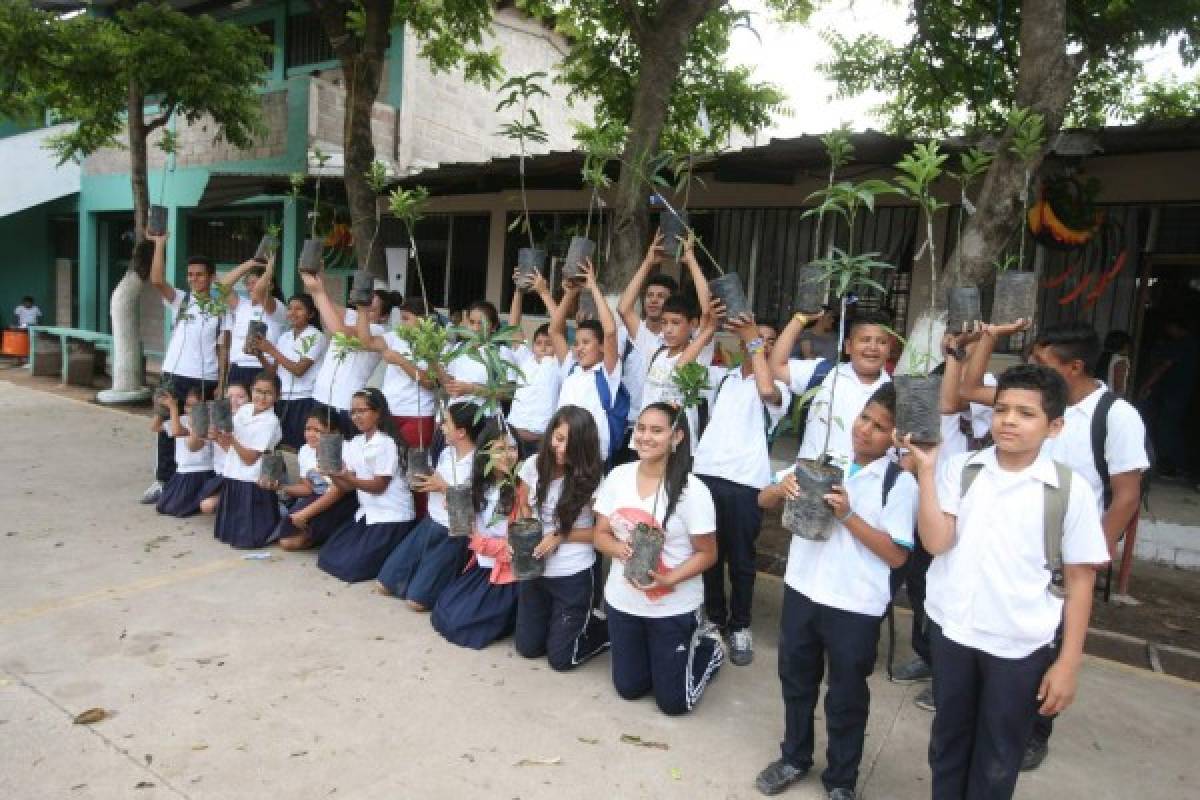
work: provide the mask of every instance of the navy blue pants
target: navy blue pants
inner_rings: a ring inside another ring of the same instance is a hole
[[[570,670],[609,647],[608,623],[592,615],[594,593],[594,569],[588,568],[568,576],[540,578],[519,582],[515,636],[515,646],[518,653],[525,658],[547,657],[550,667],[556,671]]]
[[[708,684],[723,663],[724,651],[719,635],[698,632],[698,611],[662,618],[649,618],[625,614],[606,603],[611,648],[613,681],[617,692],[623,699],[634,700],[652,693],[661,712],[672,716],[687,713],[698,704]]]
[[[1046,716],[1038,713],[1035,721],[1031,738],[1032,741],[1043,745],[1047,743],[1053,732],[1054,722],[1057,715]],[[1061,649],[1063,634],[1063,626],[1061,622],[1055,634],[1053,645],[1056,655]]]
[[[825,714],[828,744],[822,781],[828,791],[838,787],[854,790],[862,757],[870,700],[867,678],[874,670],[881,618],[837,609],[817,603],[789,587],[785,586],[778,654],[778,668],[785,708],[785,734],[781,749],[783,760],[804,771],[813,765],[814,737],[814,715],[827,658],[829,665],[828,686],[825,699]]]
[[[913,549],[904,567],[904,582],[912,614],[911,644],[913,651],[927,663],[931,663],[929,632],[929,622],[925,612],[924,604],[926,592],[926,577],[933,558],[921,544],[920,538],[916,537]]]
[[[759,490],[717,477],[701,475],[701,479],[710,491],[716,512],[717,562],[703,574],[707,617],[720,628],[734,630],[749,628],[751,623],[753,593],[756,575],[756,552],[755,543],[761,528],[761,512],[757,502]],[[728,604],[725,589],[725,572],[729,575],[730,591]]]
[[[951,641],[932,620],[930,626],[933,655],[933,688],[936,707],[929,747],[933,800],[1006,800],[1013,795],[1023,755],[1037,715],[1037,689],[1054,656],[1053,646],[1046,646],[1023,658],[1005,659]]]
[[[215,380],[203,381],[193,378],[166,373],[162,373],[160,384],[170,382],[172,393],[177,401],[182,414],[187,394],[194,390],[199,392],[204,388],[206,396],[202,399],[209,399],[217,384]],[[166,434],[166,423],[164,429],[159,433],[157,441],[157,454],[155,478],[165,484],[175,474],[176,468],[174,439]]]
[[[230,364],[227,371],[227,385],[238,383],[246,386],[248,390],[252,390],[252,384],[254,379],[263,369],[261,365],[249,367]]]

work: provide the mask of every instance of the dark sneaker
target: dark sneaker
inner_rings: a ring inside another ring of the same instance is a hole
[[[855,792],[851,789],[841,787],[837,787],[828,791],[828,800],[855,800]]]
[[[921,709],[930,712],[935,712],[936,708],[932,686],[927,686],[920,691],[914,698],[914,704]]]
[[[749,628],[743,628],[732,631],[729,636],[730,650],[730,660],[734,665],[741,666],[749,665],[753,660],[753,643],[752,634]]]
[[[1022,762],[1020,767],[1021,771],[1031,771],[1037,768],[1044,760],[1048,753],[1048,742],[1035,738],[1030,740],[1026,747]]]
[[[809,769],[800,769],[788,763],[781,758],[769,765],[760,772],[755,781],[756,788],[764,795],[777,795],[806,776]]]
[[[160,497],[163,489],[163,485],[161,481],[156,480],[145,490],[140,500],[140,504],[156,504]]]
[[[910,684],[930,680],[932,676],[931,668],[925,660],[915,656],[912,660],[894,669],[889,679],[894,683],[901,684]]]

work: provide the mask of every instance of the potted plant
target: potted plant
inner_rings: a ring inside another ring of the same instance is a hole
[[[426,315],[430,315],[431,309],[421,266],[415,229],[416,222],[421,218],[424,206],[428,200],[430,194],[426,188],[419,186],[410,189],[396,189],[389,195],[389,208],[392,214],[401,221],[407,233],[411,246],[411,253],[417,272],[420,290]]]
[[[547,255],[546,250],[537,246],[533,234],[526,187],[527,143],[547,144],[548,137],[535,110],[528,106],[533,98],[550,96],[538,82],[548,76],[545,71],[536,71],[525,75],[512,77],[500,86],[499,92],[508,94],[495,107],[496,113],[515,106],[518,110],[518,117],[500,127],[499,135],[517,143],[519,150],[519,176],[522,212],[510,227],[509,231],[519,228],[528,236],[529,247],[519,248],[517,271],[520,277],[518,289],[527,290],[532,286],[533,274],[544,271]]]
[[[815,263],[822,257],[824,249],[823,226],[825,215],[830,209],[822,203],[816,211],[810,263],[800,268],[797,273],[793,306],[795,310],[811,314],[820,312],[827,300],[829,288],[825,268]],[[850,139],[849,129],[844,126],[829,132],[821,137],[829,162],[829,171],[823,197],[828,197],[836,183],[837,171],[849,162],[854,152],[854,146]]]
[[[458,350],[449,346],[449,332],[432,317],[423,317],[411,325],[396,327],[395,332],[399,338],[407,343],[414,363],[425,368],[430,379],[434,382],[435,402],[438,414],[443,413],[444,405],[441,379],[446,365],[457,356]],[[418,446],[407,448],[407,473],[412,476],[432,474],[432,469],[427,444],[423,440],[423,430],[418,426]],[[418,391],[417,400],[417,415],[421,416],[420,400],[421,396]]]
[[[282,453],[274,450],[262,454],[261,458],[260,477],[272,482],[285,483],[287,475],[286,464]]]
[[[174,131],[164,129],[156,146],[164,155],[160,191],[159,204],[152,204],[148,210],[147,229],[148,235],[161,236],[166,232],[168,211],[166,204],[166,190],[169,167],[168,161],[178,150],[178,138]]]
[[[983,321],[979,287],[962,285],[958,265],[960,261],[955,259],[955,274],[947,291],[947,314],[946,329],[953,332],[962,332],[971,329],[975,323]],[[970,200],[968,192],[973,183],[986,173],[993,160],[993,156],[977,147],[973,147],[959,155],[960,170],[950,173],[960,187],[960,206],[956,221],[956,252],[961,253],[962,233],[965,218],[974,213],[974,207]]]
[[[665,479],[665,474],[655,494],[655,499],[649,519],[636,521],[630,538],[631,556],[624,564],[624,577],[637,585],[644,584],[658,568],[665,539],[665,532],[657,516],[658,501]],[[703,394],[710,389],[708,367],[693,361],[675,368],[671,377],[680,402],[672,427],[672,438],[680,420],[685,419],[689,409],[698,405]]]
[[[282,231],[282,226],[276,222],[268,225],[256,248],[254,259],[258,261],[265,262],[277,253],[280,246],[280,238]]]
[[[831,534],[834,518],[831,510],[823,499],[842,478],[844,465],[833,464],[829,452],[830,437],[834,425],[849,425],[849,420],[830,419],[821,449],[816,459],[798,459],[794,469],[801,495],[784,503],[783,525],[795,535],[819,541],[827,540]],[[846,250],[832,244],[827,255],[815,260],[811,265],[820,271],[813,276],[813,282],[828,285],[839,299],[839,321],[837,351],[841,354],[845,343],[847,299],[852,292],[868,288],[885,290],[874,277],[876,273],[893,266],[880,260],[877,252],[853,253],[854,237],[850,234]],[[895,192],[894,188],[883,180],[867,180],[860,183],[836,182],[815,193],[811,198],[821,201],[804,215],[820,217],[830,212],[843,218],[849,231],[853,234],[858,216],[862,209],[873,210],[878,196]],[[838,386],[840,369],[833,369],[829,381],[829,400],[824,402],[831,411]],[[796,398],[801,407],[822,390],[819,386]]]
[[[992,324],[1009,324],[1019,319],[1032,319],[1036,313],[1037,287],[1036,271],[1021,271],[1025,263],[1025,244],[1028,225],[1023,223],[1020,227],[1020,241],[1016,262],[1006,258],[1002,261],[1003,269],[998,271],[993,295]],[[1045,142],[1044,121],[1042,116],[1030,110],[1018,108],[1012,111],[1009,117],[1009,128],[1012,132],[1011,152],[1025,164],[1024,183],[1022,193],[1022,220],[1029,220],[1029,197],[1032,179],[1032,165],[1040,154]]]
[[[919,321],[915,328],[925,330],[925,342],[909,340],[913,349],[902,362],[893,378],[897,393],[896,429],[899,436],[911,435],[914,441],[933,444],[940,440],[940,419],[939,400],[941,376],[932,371],[939,361],[934,349],[936,320],[939,294],[936,253],[933,227],[934,215],[947,205],[933,194],[933,185],[941,175],[948,156],[940,152],[937,141],[915,144],[912,152],[906,155],[896,166],[899,174],[895,179],[900,192],[917,204],[925,224],[925,241],[917,253],[928,253],[930,277],[930,303],[923,326]]]
[[[369,305],[372,299],[375,279],[370,269],[375,244],[378,238],[382,222],[382,210],[378,198],[386,188],[388,177],[388,166],[382,161],[377,159],[372,162],[370,169],[365,174],[367,183],[376,195],[374,206],[374,226],[364,262],[367,268],[357,268],[353,274],[351,290],[348,301],[351,306]]]
[[[617,136],[616,129],[610,126],[582,129],[575,137],[584,145],[584,160],[581,170],[582,183],[590,188],[589,205],[583,235],[574,235],[570,238],[562,265],[562,279],[569,281],[578,280],[583,262],[593,257],[597,244],[591,237],[593,214],[604,205],[599,193],[611,187],[612,182],[607,172],[607,163],[615,157]]]
[[[303,243],[298,270],[311,274],[317,274],[321,269],[324,245],[318,234],[318,227],[321,213],[320,194],[324,168],[330,159],[330,155],[325,153],[318,147],[314,146],[308,157],[308,164],[317,166],[313,207],[309,213],[310,225],[310,235]],[[298,187],[295,174],[292,178],[293,195],[298,198],[300,189],[305,181],[301,175]]]
[[[336,361],[326,404],[326,424],[328,432],[321,434],[318,442],[317,457],[319,471],[326,473],[339,473],[343,468],[342,449],[345,439],[342,433],[333,429],[332,421],[333,405],[333,388],[336,384],[336,377],[340,369],[351,354],[362,349],[361,341],[356,337],[339,331],[333,334],[328,355]]]

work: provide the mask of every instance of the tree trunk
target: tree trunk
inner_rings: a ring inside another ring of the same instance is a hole
[[[1047,144],[1033,163],[1025,164],[1010,151],[1012,135],[1008,130],[999,143],[995,159],[986,175],[976,204],[976,211],[964,226],[961,241],[946,263],[946,286],[985,284],[993,278],[995,263],[1025,221],[1022,217],[1023,200],[1026,190],[1026,174],[1035,175],[1061,126],[1083,61],[1082,56],[1067,55],[1066,0],[1027,0],[1021,4],[1020,47],[1015,101],[1018,107],[1031,109],[1044,117]],[[945,298],[934,298],[940,306]]]
[[[327,0],[312,0],[343,70],[347,97],[343,123],[344,175],[343,179],[351,217],[351,226],[359,267],[381,277],[387,277],[382,244],[378,242],[371,248],[377,232],[376,209],[379,199],[366,178],[376,156],[371,130],[372,111],[379,92],[390,35],[394,0],[366,0],[360,4],[366,13],[365,34],[360,38],[346,28],[346,14],[349,4]]]
[[[625,285],[636,271],[648,242],[649,211],[646,199],[649,187],[633,165],[643,165],[658,153],[660,137],[667,118],[672,89],[685,60],[690,37],[705,16],[721,5],[722,0],[662,0],[654,17],[647,17],[644,12],[626,11],[638,15],[629,23],[641,56],[620,173],[613,195],[612,252],[603,282],[610,287]]]

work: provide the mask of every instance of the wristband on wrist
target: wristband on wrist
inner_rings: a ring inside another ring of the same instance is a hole
[[[747,351],[752,355],[761,351],[765,348],[765,343],[764,339],[760,337],[756,337],[747,343],[746,346]]]
[[[793,316],[793,321],[798,321],[803,325],[807,325],[809,320],[808,316],[801,312],[796,312]]]
[[[837,521],[844,524],[846,522],[854,515],[853,509],[848,509],[844,516],[836,517]]]

